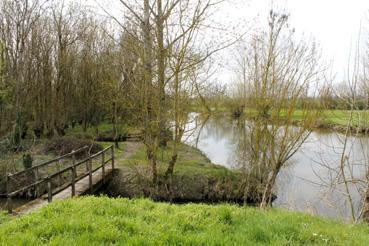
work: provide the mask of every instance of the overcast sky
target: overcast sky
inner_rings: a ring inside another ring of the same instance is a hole
[[[336,76],[336,82],[345,79],[350,54],[355,47],[359,37],[360,29],[361,31],[361,39],[369,41],[369,0],[276,0],[272,1],[268,0],[232,0],[234,6],[229,8],[230,16],[234,18],[242,18],[247,21],[252,25],[261,22],[265,22],[268,11],[272,6],[286,9],[290,14],[289,24],[295,28],[297,32],[307,37],[313,38],[320,45],[324,59],[328,62],[332,62],[332,71]]]
[[[357,43],[360,27],[362,31],[362,39],[366,38],[369,42],[369,0],[269,0],[228,0],[228,2],[221,5],[215,17],[219,22],[224,22],[229,26],[235,26],[240,29],[251,28],[262,23],[267,23],[267,16],[271,7],[285,10],[290,13],[290,25],[296,29],[296,32],[312,38],[320,45],[324,59],[328,62],[332,62],[332,71],[336,76],[336,81],[342,81],[345,77],[345,72],[347,69],[350,51],[354,49]],[[123,7],[119,0],[84,0],[90,3],[96,1],[105,6],[113,6],[112,10],[117,13],[121,13]],[[225,69],[219,77],[222,80],[230,80],[231,76],[229,70]],[[244,31],[240,30],[240,33]]]

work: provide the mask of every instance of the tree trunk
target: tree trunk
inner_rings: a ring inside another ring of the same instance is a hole
[[[157,15],[156,19],[157,35],[158,48],[157,49],[158,76],[159,90],[159,102],[158,106],[159,106],[158,110],[159,114],[159,142],[165,145],[166,141],[166,125],[165,108],[164,110],[165,104],[165,59],[166,53],[164,45],[164,22],[162,4],[162,0],[157,0]]]
[[[148,150],[147,151],[147,157],[149,161],[151,167],[152,175],[152,181],[154,185],[157,183],[157,175],[158,177],[157,170],[157,162],[156,157],[152,148],[154,146],[147,146]]]
[[[278,172],[278,171],[273,170],[273,172],[269,177],[266,185],[264,189],[264,194],[263,192],[262,200],[260,204],[260,208],[264,209],[269,206],[271,206],[272,198],[273,194],[272,192],[273,186],[275,182]]]
[[[178,154],[176,154],[172,155],[172,156],[167,169],[165,175],[165,177],[166,179],[173,176],[174,168],[176,162],[178,157]]]
[[[113,140],[115,144],[115,147],[118,148],[119,148],[118,134],[117,125],[117,105],[115,101],[113,103],[113,115],[112,119],[113,127]]]

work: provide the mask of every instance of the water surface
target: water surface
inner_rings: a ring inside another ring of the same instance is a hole
[[[330,132],[313,132],[288,164],[279,174],[274,189],[277,199],[274,201],[273,206],[306,212],[316,215],[343,219],[347,220],[351,218],[350,208],[345,187],[337,178],[339,170],[344,138],[342,134]],[[197,147],[207,155],[212,162],[218,164],[231,168],[236,168],[239,164],[239,155],[237,155],[239,140],[241,136],[239,126],[236,121],[225,117],[209,118],[202,126],[204,119],[197,118],[196,123],[198,127],[192,135],[186,138],[186,142]],[[348,150],[347,154],[350,168],[345,168],[345,173],[348,180],[351,177],[359,180],[358,182],[349,184],[349,189],[352,199],[356,215],[360,214],[361,204],[361,193],[365,191],[366,183],[359,181],[364,180],[367,168],[369,149],[369,138],[365,137],[352,137],[348,139]]]

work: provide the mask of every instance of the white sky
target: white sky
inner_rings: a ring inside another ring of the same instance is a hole
[[[354,53],[354,49],[358,41],[360,26],[362,29],[361,39],[369,41],[369,0],[228,0],[228,2],[220,5],[219,9],[214,18],[221,23],[223,22],[227,26],[237,27],[240,33],[244,32],[246,28],[253,28],[253,26],[267,23],[267,16],[271,7],[276,7],[279,9],[286,9],[290,14],[290,26],[294,27],[297,33],[301,33],[306,37],[313,38],[321,48],[323,59],[328,62],[332,62],[332,73],[336,75],[336,81],[342,81],[345,77],[345,73],[349,63],[349,55]],[[89,3],[97,1],[105,6],[113,6],[112,10],[117,13],[124,9],[118,0],[83,0]],[[231,71],[225,69],[218,77],[221,81],[227,82],[232,78]],[[233,52],[229,50],[227,52]]]
[[[297,32],[302,34],[306,37],[310,37],[314,39],[321,48],[323,59],[327,62],[332,63],[332,73],[336,75],[335,80],[339,82],[346,78],[346,73],[349,62],[349,57],[353,55],[355,47],[358,41],[360,31],[361,29],[361,45],[365,42],[369,42],[369,0],[273,0],[230,0],[235,3],[228,7],[232,17],[235,18],[243,19],[253,25],[257,25],[261,22],[266,22],[269,11],[272,6],[282,9],[286,9],[290,16],[289,22],[291,26],[295,28]]]

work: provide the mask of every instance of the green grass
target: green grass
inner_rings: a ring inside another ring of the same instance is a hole
[[[158,179],[158,185],[153,187],[152,183],[151,168],[146,158],[145,148],[142,143],[136,152],[127,159],[117,161],[117,166],[120,170],[115,177],[108,189],[109,194],[116,196],[134,197],[138,198],[147,197],[157,200],[188,202],[194,201],[199,202],[237,201],[241,202],[244,197],[244,192],[241,188],[242,178],[240,171],[230,170],[222,166],[212,164],[207,157],[198,150],[190,146],[183,144],[180,145],[179,154],[174,170],[174,175],[168,180],[165,176],[166,171],[171,158],[171,145],[167,148],[159,150],[157,163]],[[168,182],[170,182],[171,192],[168,192]]]
[[[187,174],[191,176],[196,175],[210,175],[218,177],[223,177],[231,175],[235,175],[235,171],[232,171],[222,166],[212,164],[210,160],[199,150],[195,148],[185,144],[181,143],[179,146],[178,157],[176,165],[174,171],[174,175],[185,175]],[[127,159],[118,163],[118,166],[135,166],[139,165],[143,166],[147,166],[146,149],[143,144],[142,144],[134,155]],[[158,169],[159,173],[164,173],[167,167],[171,157],[172,145],[170,142],[168,148],[161,148],[158,152]]]
[[[346,110],[323,110],[321,113],[320,117],[320,121],[323,123],[334,126],[345,126],[347,125],[350,118],[350,111]],[[369,119],[369,112],[365,111],[361,111],[355,110],[354,112],[353,110],[352,121],[352,126],[356,127],[368,125]],[[302,120],[304,119],[304,115],[302,110],[296,110],[292,116],[293,120],[298,120],[296,121]]]
[[[350,110],[324,110],[320,112],[319,121],[321,123],[324,125],[344,127],[348,124],[350,117]],[[364,111],[354,110],[352,117],[352,127],[369,127],[369,111]],[[296,121],[300,121],[304,120],[305,116],[303,110],[295,110],[292,116],[292,120]],[[245,109],[246,116],[252,117],[256,114],[255,110],[251,109]]]
[[[323,112],[323,119],[328,123],[333,124],[331,125],[345,126],[347,125],[350,117],[350,111],[340,110],[327,110]],[[369,120],[369,112],[367,111],[360,111],[356,110],[358,111],[353,111],[352,120],[352,126],[356,127],[363,126],[368,126]]]
[[[348,225],[307,215],[272,209],[265,211],[254,208],[223,204],[224,205],[206,205],[198,204],[176,205],[165,203],[157,203],[143,199],[131,200],[119,198],[114,199],[105,197],[86,197],[53,203],[32,214],[14,219],[9,219],[4,216],[0,217],[0,245],[109,245],[113,244],[120,245],[369,245],[369,227],[365,225]]]
[[[96,137],[97,133],[97,131],[100,133],[110,131],[114,130],[113,129],[113,124],[111,123],[102,123],[95,127],[88,127],[84,133],[82,125],[77,125],[73,128],[70,128],[66,129],[66,135],[71,135],[85,133],[92,136]],[[123,124],[119,124],[117,125],[118,133],[126,133],[124,132],[131,133],[135,133],[133,134],[139,133],[139,129],[134,127]]]

